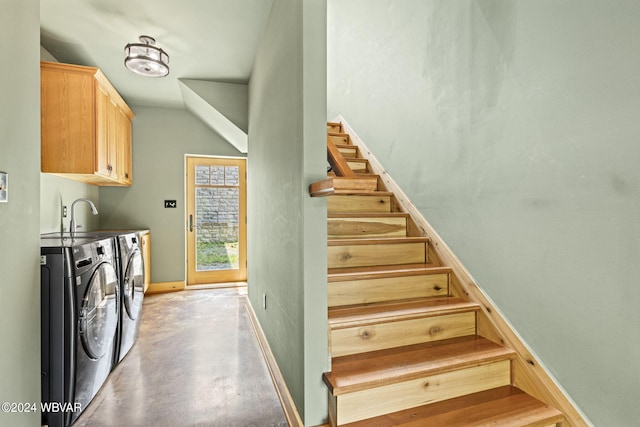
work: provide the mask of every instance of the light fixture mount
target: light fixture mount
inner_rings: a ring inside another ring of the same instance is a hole
[[[162,49],[155,46],[156,41],[153,37],[142,35],[139,37],[140,43],[130,43],[125,46],[125,58],[124,63],[127,68],[133,72],[139,75],[151,77],[163,77],[169,74],[169,55]]]

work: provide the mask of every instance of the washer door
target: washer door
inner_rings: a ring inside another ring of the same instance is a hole
[[[140,249],[135,249],[129,258],[123,279],[124,279],[123,287],[125,311],[130,319],[134,320],[139,316],[142,306],[144,286],[144,277],[143,258]]]
[[[116,272],[112,265],[106,262],[99,265],[94,272],[87,287],[80,310],[80,321],[79,331],[83,347],[88,355],[95,360],[102,358],[112,346],[118,322],[118,306],[117,302],[118,290],[118,281]]]

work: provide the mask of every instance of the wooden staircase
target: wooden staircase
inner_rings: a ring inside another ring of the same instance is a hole
[[[333,369],[322,376],[329,390],[330,426],[374,427],[401,426],[538,426],[583,425],[573,411],[570,418],[554,407],[566,405],[554,390],[549,398],[537,385],[531,387],[537,398],[518,388],[515,377],[522,370],[523,358],[540,369],[529,354],[522,354],[506,345],[499,331],[489,332],[487,314],[491,310],[484,301],[473,301],[452,267],[441,262],[441,241],[434,242],[403,206],[394,192],[387,189],[381,176],[375,174],[369,159],[363,157],[363,144],[355,145],[353,132],[346,133],[342,123],[330,122],[327,127],[328,160],[332,168],[326,180],[310,185],[311,196],[328,196],[328,295],[329,341]]]

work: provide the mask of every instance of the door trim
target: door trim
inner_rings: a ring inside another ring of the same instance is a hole
[[[185,289],[191,288],[192,289],[203,285],[234,284],[238,282],[246,284],[247,276],[247,196],[247,187],[246,183],[247,173],[247,157],[237,156],[223,156],[188,154],[184,154],[184,182],[185,194],[184,198],[185,246],[184,250],[185,256]],[[201,273],[197,273],[194,266],[194,271],[190,271],[189,260],[195,257],[195,247],[190,249],[189,228],[189,215],[195,206],[195,199],[193,202],[194,206],[190,206],[189,159],[194,159],[227,160],[238,160],[245,163],[241,166],[240,187],[240,210],[244,212],[244,222],[241,217],[239,222],[240,256],[241,267],[236,270],[218,270],[214,274],[218,277],[213,280]]]

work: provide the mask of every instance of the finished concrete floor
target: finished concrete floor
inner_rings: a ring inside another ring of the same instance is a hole
[[[246,288],[192,290],[174,293],[146,296],[143,305],[142,321],[137,342],[126,357],[113,371],[105,384],[73,426],[173,426],[268,427],[287,427],[284,414],[249,319],[246,307]]]

